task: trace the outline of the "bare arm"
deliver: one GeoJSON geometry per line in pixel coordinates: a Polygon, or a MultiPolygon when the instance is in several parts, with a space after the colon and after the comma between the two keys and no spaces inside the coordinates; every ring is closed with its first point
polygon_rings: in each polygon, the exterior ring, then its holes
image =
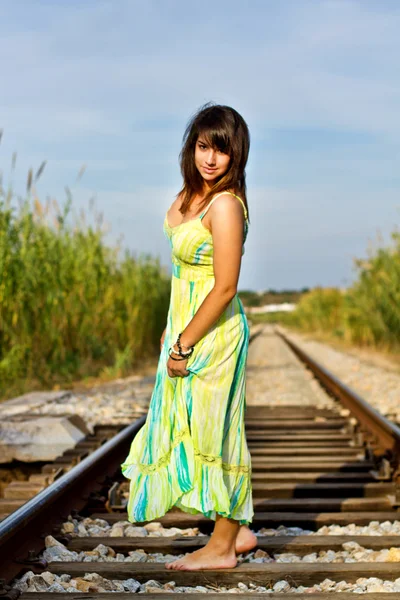
{"type": "Polygon", "coordinates": [[[237,292],[237,288],[241,264],[243,239],[244,219],[243,207],[240,202],[229,194],[223,194],[215,201],[210,209],[210,217],[214,249],[213,256],[213,265],[215,281],[214,286],[205,298],[195,314],[183,331],[181,337],[181,344],[185,346],[191,346],[197,343],[207,332],[224,311],[237,292]]]}

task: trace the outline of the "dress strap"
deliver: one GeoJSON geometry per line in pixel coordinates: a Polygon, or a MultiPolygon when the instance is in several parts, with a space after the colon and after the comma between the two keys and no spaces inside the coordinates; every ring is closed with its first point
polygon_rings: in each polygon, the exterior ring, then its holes
{"type": "Polygon", "coordinates": [[[234,196],[240,201],[242,205],[244,210],[245,219],[247,222],[247,210],[245,205],[242,199],[238,196],[230,192],[223,191],[212,198],[212,199],[209,203],[206,208],[200,216],[201,220],[202,219],[204,215],[205,215],[212,204],[219,196],[226,193],[230,194],[234,196]]]}

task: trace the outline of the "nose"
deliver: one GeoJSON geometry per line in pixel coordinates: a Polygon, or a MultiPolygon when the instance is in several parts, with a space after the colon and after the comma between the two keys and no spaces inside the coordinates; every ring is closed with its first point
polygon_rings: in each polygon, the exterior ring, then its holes
{"type": "Polygon", "coordinates": [[[215,164],[215,161],[216,153],[214,149],[210,148],[208,153],[207,154],[206,163],[211,166],[211,165],[215,164]]]}

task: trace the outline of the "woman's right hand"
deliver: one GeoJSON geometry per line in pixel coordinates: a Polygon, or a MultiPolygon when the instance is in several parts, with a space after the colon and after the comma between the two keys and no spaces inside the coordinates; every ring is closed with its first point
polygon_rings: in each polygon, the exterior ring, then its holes
{"type": "Polygon", "coordinates": [[[160,351],[162,351],[164,343],[166,333],[166,329],[168,328],[165,328],[160,339],[160,351]]]}

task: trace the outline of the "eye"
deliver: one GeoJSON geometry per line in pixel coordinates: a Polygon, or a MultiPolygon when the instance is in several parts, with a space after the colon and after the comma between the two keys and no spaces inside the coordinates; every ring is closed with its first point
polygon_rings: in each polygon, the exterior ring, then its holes
{"type": "Polygon", "coordinates": [[[201,149],[205,149],[206,147],[204,144],[200,143],[199,142],[199,146],[201,149]]]}

